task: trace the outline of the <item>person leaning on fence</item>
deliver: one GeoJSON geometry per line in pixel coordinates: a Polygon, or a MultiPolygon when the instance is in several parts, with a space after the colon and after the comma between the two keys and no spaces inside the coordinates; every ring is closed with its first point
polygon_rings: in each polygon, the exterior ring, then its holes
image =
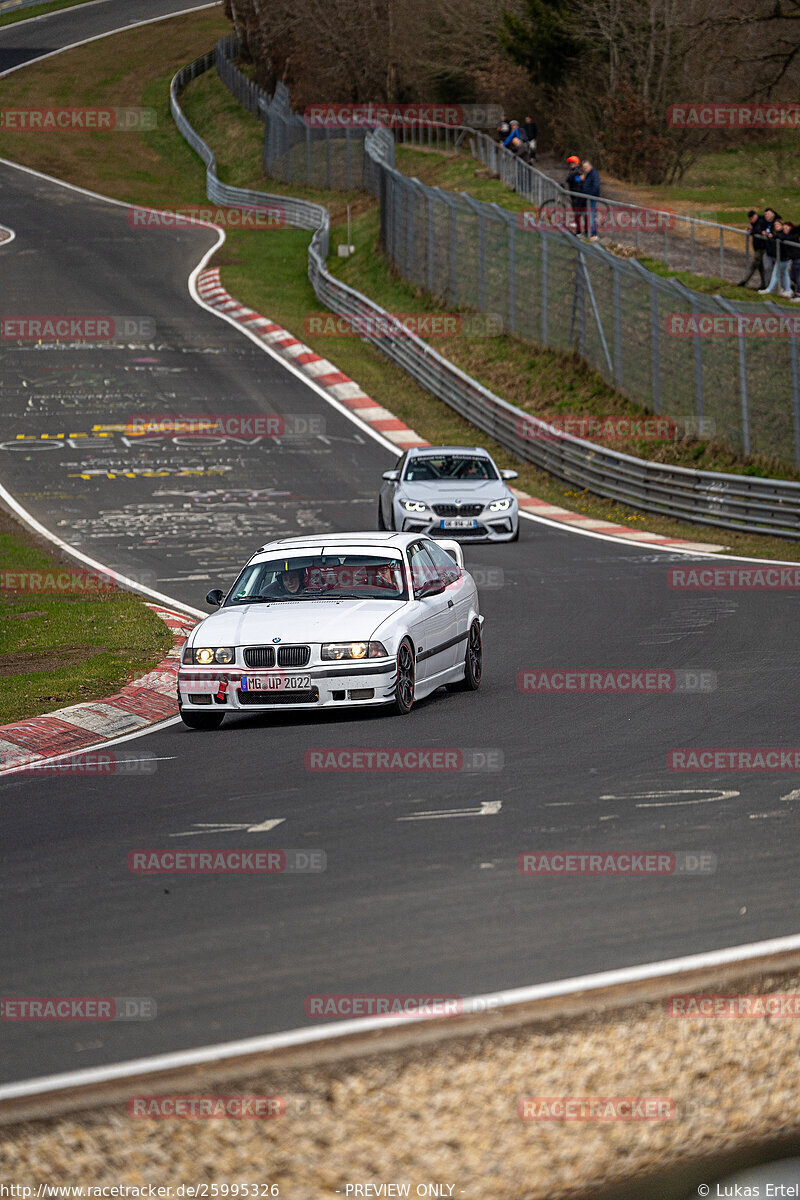
{"type": "Polygon", "coordinates": [[[761,235],[764,245],[764,253],[762,263],[764,275],[764,289],[767,285],[767,281],[771,278],[775,260],[775,249],[772,239],[772,234],[775,221],[779,218],[774,209],[766,208],[764,212],[765,225],[761,235]]]}
{"type": "MultiPolygon", "coordinates": [[[[764,254],[766,243],[763,235],[769,224],[765,215],[759,215],[757,210],[752,209],[747,212],[749,225],[747,235],[751,242],[752,258],[748,274],[736,285],[742,287],[747,286],[754,273],[759,272],[761,289],[766,288],[767,284],[764,268],[764,254]]],[[[768,208],[767,212],[774,216],[773,210],[768,208]]]]}
{"type": "Polygon", "coordinates": [[[530,155],[531,159],[536,159],[536,144],[538,135],[538,131],[536,123],[531,116],[526,116],[525,120],[521,128],[522,128],[528,140],[530,148],[530,155]]]}
{"type": "Polygon", "coordinates": [[[772,263],[772,270],[769,282],[764,289],[759,289],[759,294],[769,294],[777,292],[784,298],[790,298],[792,294],[789,282],[789,261],[786,257],[783,245],[787,238],[789,226],[782,221],[780,217],[776,216],[771,233],[767,235],[768,243],[765,255],[767,263],[772,263]]]}
{"type": "Polygon", "coordinates": [[[598,172],[588,160],[583,160],[582,167],[581,183],[583,192],[589,198],[587,202],[588,208],[588,231],[591,236],[591,240],[598,240],[596,218],[597,198],[600,194],[600,177],[598,172]]]}
{"type": "Polygon", "coordinates": [[[510,125],[509,133],[503,144],[525,162],[530,162],[530,145],[528,141],[527,136],[522,128],[516,120],[511,120],[510,125]]]}
{"type": "Polygon", "coordinates": [[[786,237],[781,247],[781,256],[787,260],[789,268],[789,279],[791,298],[794,302],[800,302],[800,225],[784,223],[786,237]]]}
{"type": "Polygon", "coordinates": [[[578,234],[584,231],[586,216],[586,201],[583,197],[583,179],[580,168],[580,159],[576,156],[571,156],[566,159],[569,170],[565,183],[565,187],[570,194],[570,203],[572,211],[573,223],[578,234]]]}

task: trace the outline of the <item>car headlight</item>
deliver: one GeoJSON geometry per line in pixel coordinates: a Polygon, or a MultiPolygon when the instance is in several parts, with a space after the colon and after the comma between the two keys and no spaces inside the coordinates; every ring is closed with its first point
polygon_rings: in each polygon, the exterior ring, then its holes
{"type": "Polygon", "coordinates": [[[185,664],[209,665],[215,662],[221,664],[229,664],[235,661],[235,649],[231,647],[221,647],[217,648],[207,647],[201,647],[185,651],[183,660],[185,664]]]}
{"type": "Polygon", "coordinates": [[[420,513],[425,511],[427,506],[423,503],[408,500],[403,502],[403,506],[406,511],[420,513]]]}
{"type": "Polygon", "coordinates": [[[380,641],[369,641],[371,642],[331,643],[323,644],[321,650],[321,659],[326,660],[358,659],[373,658],[382,658],[388,656],[385,646],[380,641]]]}
{"type": "Polygon", "coordinates": [[[491,503],[488,506],[489,511],[494,512],[507,510],[512,504],[512,500],[508,498],[504,498],[491,503]]]}

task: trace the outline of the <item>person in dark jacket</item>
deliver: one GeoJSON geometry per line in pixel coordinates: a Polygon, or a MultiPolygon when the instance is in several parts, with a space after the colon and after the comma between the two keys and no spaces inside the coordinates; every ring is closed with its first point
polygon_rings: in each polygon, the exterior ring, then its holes
{"type": "Polygon", "coordinates": [[[592,240],[598,240],[596,221],[596,199],[600,194],[600,177],[598,172],[588,160],[584,160],[582,164],[582,189],[585,195],[589,198],[587,202],[588,208],[588,231],[592,240]]]}
{"type": "Polygon", "coordinates": [[[775,221],[780,219],[777,213],[772,208],[766,208],[764,212],[765,224],[760,236],[764,244],[763,266],[765,282],[764,287],[766,287],[766,283],[771,277],[775,261],[775,249],[772,238],[775,221]]]}
{"type": "Polygon", "coordinates": [[[781,248],[781,255],[789,263],[789,279],[791,294],[791,299],[795,302],[800,302],[800,225],[784,222],[784,228],[786,236],[781,248]]]}
{"type": "Polygon", "coordinates": [[[536,159],[536,143],[538,135],[538,131],[536,123],[531,116],[526,116],[522,129],[527,137],[530,147],[530,158],[536,159]]]}
{"type": "MultiPolygon", "coordinates": [[[[766,215],[760,215],[756,210],[752,209],[747,212],[749,225],[747,235],[750,239],[752,252],[752,257],[748,274],[736,285],[742,287],[747,286],[754,273],[759,272],[761,289],[766,288],[766,282],[764,266],[764,254],[766,243],[763,235],[768,225],[766,215]]],[[[766,213],[771,213],[774,219],[774,212],[769,208],[766,213]]]]}
{"type": "Polygon", "coordinates": [[[771,233],[766,233],[767,241],[765,256],[767,263],[772,262],[772,270],[768,284],[765,289],[759,289],[759,294],[769,294],[777,292],[784,298],[790,298],[792,294],[789,281],[789,262],[786,258],[783,243],[787,240],[789,225],[783,222],[776,214],[771,233]]]}
{"type": "Polygon", "coordinates": [[[510,122],[509,133],[503,143],[505,147],[509,149],[525,162],[530,162],[530,145],[524,130],[515,119],[510,122]]]}
{"type": "Polygon", "coordinates": [[[586,214],[586,201],[583,197],[583,182],[580,167],[580,159],[574,155],[567,158],[567,163],[569,170],[565,183],[565,187],[570,194],[569,199],[572,211],[573,222],[576,232],[580,235],[585,224],[586,214]]]}

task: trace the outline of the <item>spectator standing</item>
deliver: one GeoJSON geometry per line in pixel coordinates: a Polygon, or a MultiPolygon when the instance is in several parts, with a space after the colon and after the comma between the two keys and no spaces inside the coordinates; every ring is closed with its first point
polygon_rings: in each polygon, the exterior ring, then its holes
{"type": "Polygon", "coordinates": [[[526,116],[522,129],[527,137],[530,147],[530,158],[536,159],[536,144],[538,135],[538,131],[536,123],[531,116],[526,116]]]}
{"type": "Polygon", "coordinates": [[[788,271],[791,299],[795,302],[800,302],[800,225],[784,223],[785,240],[781,247],[781,255],[788,263],[788,271]]]}
{"type": "Polygon", "coordinates": [[[600,177],[598,172],[588,160],[584,160],[582,164],[582,174],[581,179],[583,192],[589,198],[587,202],[588,210],[587,232],[590,232],[591,240],[598,240],[596,221],[596,214],[597,198],[600,194],[600,177]]]}
{"type": "Polygon", "coordinates": [[[566,159],[569,170],[565,183],[565,187],[570,194],[569,199],[572,211],[573,222],[577,233],[581,233],[585,224],[586,210],[586,201],[583,197],[583,181],[580,169],[580,159],[576,156],[570,156],[566,159]]]}
{"type": "MultiPolygon", "coordinates": [[[[750,239],[752,252],[752,258],[748,274],[736,286],[746,287],[754,273],[758,272],[760,277],[760,285],[763,290],[767,285],[764,267],[764,254],[766,241],[763,235],[768,225],[765,215],[759,215],[757,210],[752,209],[747,212],[749,225],[747,235],[750,239]]],[[[767,213],[774,215],[771,209],[767,209],[767,213]]]]}
{"type": "Polygon", "coordinates": [[[520,157],[524,161],[529,161],[530,155],[530,147],[526,136],[518,121],[512,120],[509,124],[509,132],[503,143],[504,146],[520,157]]]}
{"type": "Polygon", "coordinates": [[[765,225],[762,235],[764,242],[764,253],[763,264],[765,280],[764,289],[767,285],[767,282],[771,277],[775,262],[775,247],[773,241],[773,230],[776,219],[780,219],[774,209],[768,208],[764,211],[765,225]]]}
{"type": "Polygon", "coordinates": [[[784,298],[790,298],[792,294],[789,283],[789,262],[786,258],[782,243],[787,239],[788,223],[786,225],[776,214],[771,233],[767,235],[768,239],[768,244],[766,252],[766,259],[773,262],[772,271],[767,287],[759,290],[759,294],[769,294],[777,292],[784,298]],[[771,255],[770,247],[774,248],[771,255]]]}

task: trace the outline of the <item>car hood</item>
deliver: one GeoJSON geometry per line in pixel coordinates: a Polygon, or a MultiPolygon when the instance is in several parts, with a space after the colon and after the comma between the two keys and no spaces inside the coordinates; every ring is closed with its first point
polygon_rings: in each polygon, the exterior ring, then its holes
{"type": "Polygon", "coordinates": [[[344,600],[296,601],[239,605],[224,608],[206,618],[193,632],[190,645],[226,646],[270,644],[277,638],[282,643],[317,643],[339,641],[369,640],[375,630],[407,602],[402,600],[344,600]]]}
{"type": "Polygon", "coordinates": [[[508,494],[508,490],[504,482],[500,480],[459,481],[447,482],[412,481],[404,482],[401,486],[402,496],[431,503],[443,502],[452,504],[458,500],[473,503],[486,503],[508,494]]]}

